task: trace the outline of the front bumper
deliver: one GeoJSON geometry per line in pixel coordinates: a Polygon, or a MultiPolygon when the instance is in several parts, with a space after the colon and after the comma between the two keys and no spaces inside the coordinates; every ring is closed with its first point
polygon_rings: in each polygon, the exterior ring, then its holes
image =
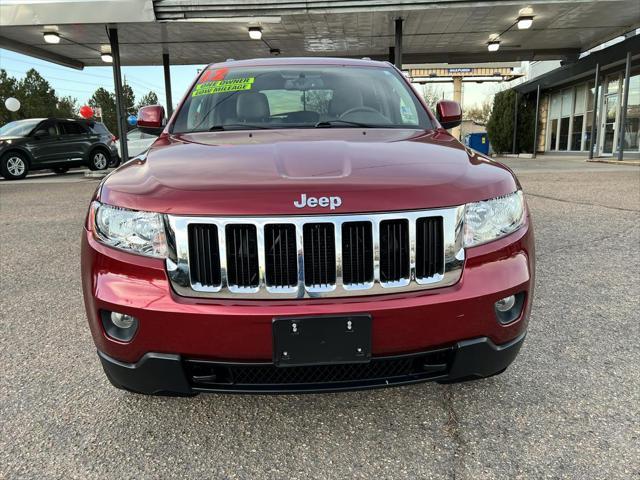
{"type": "Polygon", "coordinates": [[[364,389],[403,385],[433,380],[441,382],[451,382],[487,377],[500,373],[512,363],[524,342],[526,332],[504,345],[496,345],[486,337],[458,342],[449,348],[411,354],[373,358],[369,364],[331,365],[279,368],[268,362],[221,362],[187,359],[175,354],[146,353],[137,363],[120,362],[99,351],[98,355],[107,376],[114,386],[138,393],[190,395],[203,392],[264,393],[288,393],[321,392],[364,389]]]}
{"type": "Polygon", "coordinates": [[[82,276],[85,304],[92,334],[106,371],[114,383],[129,389],[148,393],[169,392],[187,394],[199,391],[283,391],[356,389],[429,380],[450,380],[491,375],[505,368],[515,357],[526,331],[534,285],[534,243],[529,224],[515,233],[497,241],[467,250],[462,277],[458,283],[449,287],[408,293],[346,298],[290,300],[232,300],[185,298],[172,292],[162,260],[138,256],[109,248],[96,241],[91,231],[84,230],[82,241],[82,276]],[[363,314],[372,316],[372,366],[385,372],[329,372],[309,371],[311,380],[300,386],[287,380],[281,388],[283,370],[297,367],[276,368],[271,366],[273,356],[272,320],[277,317],[363,314]],[[123,342],[107,336],[100,317],[101,311],[115,311],[136,317],[140,323],[132,341],[123,342]],[[494,307],[496,300],[520,292],[526,293],[521,316],[505,326],[497,320],[494,307]],[[264,379],[241,384],[236,381],[241,370],[243,374],[270,375],[273,381],[262,383],[264,379]],[[388,372],[377,362],[403,359],[403,368],[388,372]],[[344,380],[314,382],[320,373],[344,380]],[[429,368],[419,370],[420,362],[429,368]],[[162,372],[159,384],[156,371],[162,372]]]}

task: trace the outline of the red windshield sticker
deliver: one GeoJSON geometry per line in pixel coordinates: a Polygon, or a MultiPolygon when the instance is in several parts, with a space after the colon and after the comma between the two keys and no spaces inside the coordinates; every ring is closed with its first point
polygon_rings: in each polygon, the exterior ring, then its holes
{"type": "Polygon", "coordinates": [[[215,70],[211,69],[207,70],[199,79],[198,83],[203,83],[211,81],[220,81],[224,79],[229,70],[230,69],[226,68],[215,69],[215,70]]]}

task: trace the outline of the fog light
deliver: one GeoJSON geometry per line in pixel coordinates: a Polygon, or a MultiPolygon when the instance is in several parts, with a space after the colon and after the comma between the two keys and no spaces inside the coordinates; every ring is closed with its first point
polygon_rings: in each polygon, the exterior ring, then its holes
{"type": "Polygon", "coordinates": [[[117,312],[102,310],[100,314],[104,330],[108,337],[119,341],[128,342],[132,340],[137,331],[139,323],[138,319],[130,315],[117,312]]]}
{"type": "Polygon", "coordinates": [[[135,322],[135,318],[129,315],[124,314],[116,312],[111,312],[111,320],[114,325],[119,328],[126,329],[131,328],[135,322]]]}
{"type": "Polygon", "coordinates": [[[496,302],[495,305],[496,310],[500,312],[507,312],[513,308],[516,302],[515,295],[511,295],[509,296],[501,299],[496,302]]]}
{"type": "Polygon", "coordinates": [[[525,301],[526,295],[524,291],[503,298],[494,303],[496,317],[501,324],[506,325],[516,320],[521,316],[525,301]]]}

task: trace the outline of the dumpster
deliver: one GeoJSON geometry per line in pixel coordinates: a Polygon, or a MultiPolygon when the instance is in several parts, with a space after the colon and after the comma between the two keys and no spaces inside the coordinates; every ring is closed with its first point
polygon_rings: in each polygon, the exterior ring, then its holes
{"type": "Polygon", "coordinates": [[[479,133],[473,133],[466,135],[464,143],[469,147],[483,154],[488,155],[489,151],[489,141],[488,136],[486,132],[481,132],[479,133]]]}

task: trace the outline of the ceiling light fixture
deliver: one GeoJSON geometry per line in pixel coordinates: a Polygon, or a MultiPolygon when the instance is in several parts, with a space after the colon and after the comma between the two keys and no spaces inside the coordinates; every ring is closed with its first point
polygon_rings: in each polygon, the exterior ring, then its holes
{"type": "Polygon", "coordinates": [[[101,56],[102,61],[106,63],[111,63],[113,62],[113,58],[111,54],[112,53],[102,53],[101,56]]]}
{"type": "Polygon", "coordinates": [[[250,38],[254,40],[260,40],[262,37],[262,31],[261,27],[249,27],[248,30],[250,38]]]}
{"type": "Polygon", "coordinates": [[[517,25],[520,30],[528,29],[532,26],[533,22],[533,16],[519,16],[517,20],[517,25]]]}
{"type": "Polygon", "coordinates": [[[493,52],[498,51],[500,47],[500,41],[489,41],[487,44],[488,51],[493,52]]]}
{"type": "Polygon", "coordinates": [[[58,33],[54,32],[44,32],[43,37],[45,42],[51,44],[56,44],[60,43],[60,37],[58,33]]]}

